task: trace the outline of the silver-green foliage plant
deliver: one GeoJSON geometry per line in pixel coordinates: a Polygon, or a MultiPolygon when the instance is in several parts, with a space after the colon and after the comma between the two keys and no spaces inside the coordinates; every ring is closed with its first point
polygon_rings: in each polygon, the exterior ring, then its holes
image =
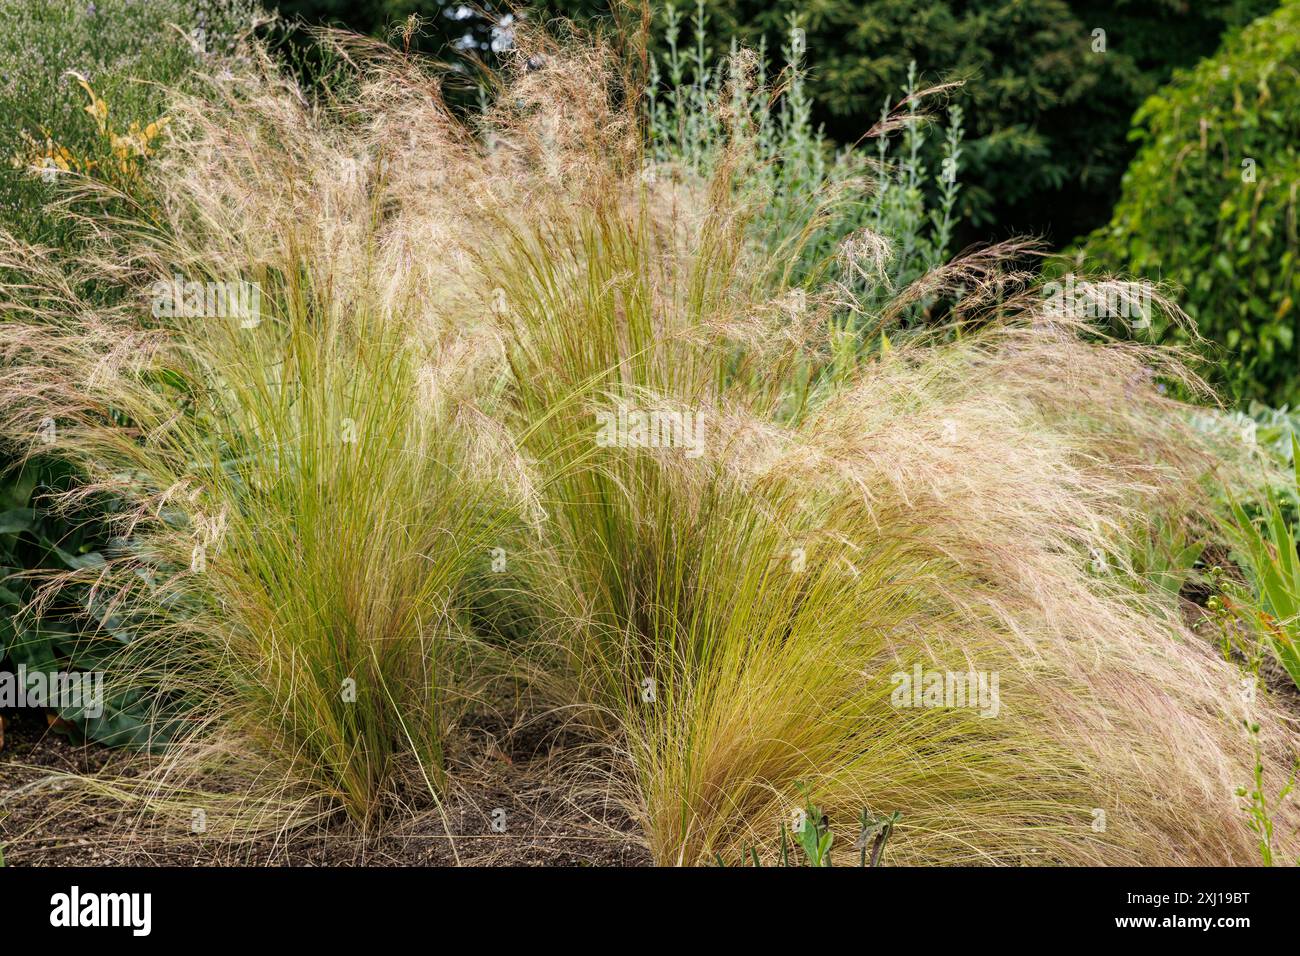
{"type": "MultiPolygon", "coordinates": [[[[956,226],[963,130],[962,108],[954,103],[948,111],[940,170],[929,170],[924,158],[928,118],[920,106],[927,94],[912,63],[898,101],[883,103],[880,122],[864,135],[876,139],[875,151],[835,147],[814,123],[807,83],[805,32],[793,16],[781,52],[782,70],[771,78],[766,50],[744,51],[732,39],[727,57],[714,57],[704,4],[697,2],[690,45],[683,44],[684,14],[671,2],[664,8],[664,56],[651,62],[648,94],[648,176],[688,174],[705,181],[727,162],[744,164],[737,179],[754,206],[752,232],[767,248],[790,249],[790,284],[805,285],[815,281],[827,262],[841,261],[844,273],[837,278],[851,289],[863,314],[869,317],[908,285],[946,263],[956,226]],[[889,246],[879,270],[864,271],[851,265],[855,257],[834,254],[857,235],[888,238],[889,246]]],[[[907,318],[915,322],[934,301],[922,296],[907,318]]],[[[875,324],[860,319],[855,324],[859,332],[875,324]]]]}

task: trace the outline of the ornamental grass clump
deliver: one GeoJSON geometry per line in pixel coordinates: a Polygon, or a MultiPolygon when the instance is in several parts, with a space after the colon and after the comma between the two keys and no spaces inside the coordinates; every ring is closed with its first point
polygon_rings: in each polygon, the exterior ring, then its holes
{"type": "MultiPolygon", "coordinates": [[[[582,772],[628,806],[659,864],[775,857],[790,810],[814,803],[834,821],[896,818],[889,858],[896,863],[1250,863],[1256,843],[1232,796],[1256,765],[1242,719],[1259,723],[1270,780],[1297,739],[1266,700],[1246,705],[1234,671],[1185,628],[1172,604],[1133,587],[1124,544],[1155,514],[1199,514],[1206,475],[1237,481],[1238,464],[1203,438],[1155,380],[1199,388],[1171,353],[1105,337],[1009,263],[1020,247],[981,249],[891,289],[888,237],[860,231],[841,238],[807,285],[789,285],[798,238],[768,249],[754,239],[755,191],[743,178],[752,132],[730,123],[711,172],[648,176],[637,63],[597,37],[557,40],[521,29],[485,113],[465,120],[444,106],[436,77],[409,56],[357,38],[325,34],[343,66],[321,96],[308,97],[267,62],[177,102],[153,183],[162,214],[94,219],[94,252],[62,264],[11,240],[3,263],[28,278],[0,324],[0,425],[9,443],[67,457],[88,476],[64,501],[113,500],[119,546],[105,566],[85,569],[127,640],[107,658],[115,685],[154,700],[169,741],[152,773],[117,790],[149,813],[189,806],[204,792],[233,832],[290,826],[339,809],[368,822],[408,798],[414,783],[437,798],[456,781],[444,745],[458,709],[491,675],[516,681],[592,735],[606,770],[582,772]],[[177,274],[186,283],[253,283],[261,310],[214,317],[176,308],[177,274]],[[870,349],[914,303],[961,297],[961,323],[870,349]],[[114,285],[116,306],[91,305],[82,284],[114,285]]],[[[1294,813],[1285,809],[1275,843],[1294,846],[1294,813]]],[[[815,202],[849,202],[838,183],[815,202]]],[[[851,833],[827,844],[855,857],[851,833]]]]}
{"type": "MultiPolygon", "coordinates": [[[[172,111],[172,139],[151,171],[160,214],[92,219],[89,251],[71,262],[7,238],[3,260],[27,281],[10,289],[2,333],[4,433],[16,450],[65,458],[84,476],[55,501],[70,510],[91,501],[110,502],[114,544],[104,562],[47,579],[34,616],[75,585],[91,587],[103,626],[83,636],[109,673],[110,698],[149,698],[157,719],[152,742],[164,751],[156,774],[133,791],[191,806],[215,773],[236,776],[247,800],[222,799],[234,826],[257,829],[340,810],[366,821],[409,788],[445,791],[443,740],[471,637],[453,600],[461,580],[487,554],[488,536],[518,495],[493,474],[499,432],[476,411],[462,337],[439,304],[460,294],[409,244],[437,242],[433,219],[395,216],[384,167],[394,161],[392,129],[368,129],[349,114],[317,111],[264,60],[257,71],[215,79],[203,98],[179,98],[172,111]],[[116,305],[90,295],[109,286],[116,305]]],[[[85,182],[78,203],[104,196],[105,186],[85,182]]]]}
{"type": "MultiPolygon", "coordinates": [[[[787,288],[788,245],[775,255],[746,241],[752,208],[725,161],[706,182],[643,175],[639,138],[612,122],[550,147],[576,174],[533,196],[531,216],[503,215],[490,232],[511,376],[509,416],[535,469],[547,522],[525,555],[544,621],[530,669],[544,673],[556,706],[587,705],[591,725],[607,733],[628,767],[621,788],[659,863],[700,864],[759,848],[767,853],[805,784],[832,820],[901,811],[896,858],[907,862],[1170,863],[1252,861],[1256,849],[1231,791],[1252,767],[1236,673],[1192,636],[1168,605],[1134,592],[1122,542],[1153,513],[1197,513],[1206,474],[1233,481],[1237,466],[1203,443],[1156,379],[1200,389],[1173,354],[1113,340],[1036,290],[1010,263],[1018,246],[976,251],[892,292],[894,307],[869,313],[854,288],[888,262],[888,237],[849,235],[823,287],[787,288]],[[964,324],[849,362],[835,334],[846,312],[900,319],[918,297],[961,294],[964,324]],[[600,189],[573,189],[604,165],[600,189]]],[[[598,87],[607,77],[586,59],[523,75],[506,102],[530,121],[515,132],[517,149],[547,145],[546,130],[573,129],[572,71],[585,69],[598,87]]],[[[1296,739],[1268,717],[1279,751],[1296,739]]],[[[734,127],[727,149],[744,153],[745,129],[734,127]]]]}

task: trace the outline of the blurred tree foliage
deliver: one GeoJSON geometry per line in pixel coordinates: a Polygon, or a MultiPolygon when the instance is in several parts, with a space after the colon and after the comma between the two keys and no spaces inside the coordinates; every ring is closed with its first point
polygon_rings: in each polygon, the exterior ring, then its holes
{"type": "MultiPolygon", "coordinates": [[[[1141,148],[1123,181],[1123,192],[1110,223],[1094,232],[1072,257],[1075,263],[1173,282],[1185,289],[1180,299],[1206,337],[1225,346],[1231,361],[1220,363],[1223,384],[1239,399],[1255,398],[1274,404],[1300,402],[1300,379],[1297,375],[1296,299],[1300,297],[1300,280],[1297,276],[1297,193],[1300,183],[1300,0],[1287,0],[1279,11],[1227,39],[1221,51],[1175,79],[1141,107],[1134,119],[1133,137],[1141,148]]],[[[1169,328],[1166,336],[1186,339],[1186,333],[1169,328]]]]}
{"type": "MultiPolygon", "coordinates": [[[[734,35],[751,46],[777,50],[795,13],[806,31],[814,118],[836,142],[852,143],[876,120],[885,97],[898,98],[900,79],[915,60],[924,79],[973,79],[958,96],[968,125],[961,216],[969,224],[966,239],[1027,232],[1045,234],[1059,245],[1105,222],[1118,195],[1120,179],[1134,152],[1125,135],[1134,110],[1179,68],[1215,51],[1225,30],[1276,8],[1275,0],[801,0],[705,0],[719,49],[734,35]],[[1095,31],[1105,31],[1102,50],[1095,31]]],[[[414,11],[429,19],[425,50],[440,53],[460,46],[490,57],[493,41],[500,39],[502,4],[473,5],[437,0],[281,0],[280,11],[315,21],[334,20],[366,32],[381,32],[384,24],[414,11]]],[[[608,13],[607,0],[541,0],[529,6],[533,16],[591,17],[608,13]]]]}
{"type": "Polygon", "coordinates": [[[791,10],[798,13],[807,32],[808,59],[814,70],[810,90],[831,137],[850,143],[874,121],[885,95],[896,94],[897,79],[914,59],[926,78],[971,80],[959,96],[967,116],[965,215],[978,236],[1035,231],[1061,243],[1105,221],[1118,193],[1119,181],[1132,153],[1125,136],[1133,110],[1180,66],[1189,66],[1215,49],[1224,30],[1276,7],[1275,0],[843,0],[806,3],[789,0],[710,0],[723,34],[733,31],[750,43],[778,34],[791,10]]]}

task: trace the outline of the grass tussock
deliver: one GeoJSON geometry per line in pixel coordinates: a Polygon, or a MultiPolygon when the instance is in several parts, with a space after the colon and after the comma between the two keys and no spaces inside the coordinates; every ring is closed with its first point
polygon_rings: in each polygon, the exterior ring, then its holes
{"type": "Polygon", "coordinates": [[[366,821],[416,784],[445,791],[444,731],[490,664],[574,715],[623,759],[614,787],[637,816],[657,862],[696,864],[770,848],[805,788],[834,821],[902,811],[890,852],[898,862],[1245,863],[1257,852],[1233,793],[1254,768],[1246,717],[1262,724],[1270,764],[1296,737],[1265,702],[1245,707],[1234,668],[1213,656],[1167,604],[1133,587],[1122,544],[1154,514],[1197,515],[1206,476],[1235,481],[1234,466],[1189,425],[1187,410],[1155,389],[1154,376],[1198,387],[1174,355],[1106,337],[1038,294],[1001,247],[972,253],[901,289],[887,289],[888,237],[855,233],[817,270],[819,285],[790,288],[788,266],[845,197],[838,189],[802,232],[770,249],[754,241],[755,198],[742,181],[749,134],[737,123],[711,177],[645,174],[637,74],[600,39],[560,44],[537,34],[522,40],[484,117],[466,123],[445,108],[436,79],[408,57],[355,38],[327,36],[345,64],[329,96],[309,100],[266,61],[174,106],[173,140],[152,174],[158,209],[90,222],[100,240],[75,264],[6,242],[3,264],[29,279],[9,289],[0,338],[0,427],[12,444],[70,458],[87,477],[66,499],[117,501],[121,547],[107,566],[85,570],[138,637],[112,659],[116,687],[153,696],[174,724],[174,741],[143,788],[150,809],[195,800],[213,773],[236,774],[247,797],[217,801],[243,827],[284,826],[339,807],[366,821]],[[255,281],[262,292],[260,322],[155,315],[150,297],[178,272],[188,279],[255,281]],[[844,329],[887,331],[912,303],[960,288],[963,324],[868,351],[844,329]],[[915,673],[976,674],[993,696],[978,706],[920,706],[898,683],[915,673]],[[655,442],[623,427],[639,415],[668,426],[655,442]]]}

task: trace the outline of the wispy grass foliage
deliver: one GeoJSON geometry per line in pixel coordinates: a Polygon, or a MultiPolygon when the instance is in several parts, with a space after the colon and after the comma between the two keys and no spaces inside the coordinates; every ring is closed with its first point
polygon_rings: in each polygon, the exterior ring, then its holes
{"type": "MultiPolygon", "coordinates": [[[[504,219],[493,274],[501,278],[515,406],[549,517],[530,575],[542,597],[545,640],[564,667],[547,666],[557,704],[586,703],[624,751],[631,770],[627,793],[660,863],[698,863],[768,845],[804,779],[833,818],[902,810],[899,856],[910,861],[1178,862],[1251,859],[1252,844],[1229,793],[1251,770],[1234,672],[1199,645],[1164,602],[1145,599],[1090,559],[1151,508],[1197,508],[1198,480],[1217,463],[1176,404],[1159,394],[1146,367],[1197,388],[1168,354],[1107,340],[1070,314],[1059,314],[991,249],[940,267],[891,297],[875,321],[899,321],[920,294],[964,288],[966,311],[988,323],[978,334],[917,338],[870,363],[840,366],[825,330],[862,303],[852,283],[832,281],[813,295],[794,295],[787,266],[800,246],[752,244],[753,209],[734,181],[746,160],[723,157],[704,185],[644,181],[637,140],[573,118],[566,92],[576,73],[599,88],[604,74],[586,59],[523,77],[508,101],[530,121],[515,137],[544,153],[549,129],[582,131],[551,149],[583,172],[604,163],[599,189],[534,196],[535,216],[504,219]],[[653,413],[695,413],[707,423],[707,451],[599,443],[594,435],[597,413],[622,405],[653,413]],[[915,669],[1001,675],[1001,711],[897,706],[894,676],[915,669]],[[831,367],[827,388],[805,393],[800,384],[831,367]]],[[[880,278],[887,240],[867,233],[839,248],[841,274],[880,278]]]]}
{"type": "MultiPolygon", "coordinates": [[[[792,266],[816,238],[806,228],[768,244],[745,179],[753,140],[729,137],[706,176],[646,178],[645,76],[598,38],[563,43],[523,30],[478,128],[454,119],[421,64],[365,40],[334,37],[347,82],[313,101],[265,64],[176,107],[176,147],[155,171],[163,218],[102,222],[107,246],[79,263],[61,265],[8,241],[5,260],[43,294],[37,310],[10,305],[0,331],[0,423],[8,442],[26,447],[54,421],[52,448],[91,476],[68,497],[107,494],[130,503],[120,556],[93,574],[140,633],[117,659],[116,678],[164,694],[189,729],[146,788],[201,788],[213,767],[241,775],[248,796],[232,802],[261,820],[343,808],[362,821],[392,806],[412,779],[442,791],[441,732],[481,666],[501,668],[586,727],[618,759],[610,787],[635,815],[658,862],[694,864],[766,854],[791,809],[813,802],[837,821],[901,813],[890,847],[895,862],[1222,863],[1252,860],[1256,846],[1231,794],[1255,767],[1235,670],[1200,644],[1165,601],[1150,599],[1093,557],[1154,508],[1198,509],[1201,477],[1228,468],[1147,372],[1197,388],[1171,354],[1109,339],[1041,295],[992,248],[945,264],[885,296],[889,238],[859,229],[796,280],[792,266]],[[155,320],[147,291],[178,270],[186,276],[259,282],[267,311],[259,324],[155,320]],[[925,296],[960,291],[976,332],[909,336],[868,359],[837,348],[833,331],[866,310],[884,331],[925,296]],[[973,672],[997,695],[974,706],[900,693],[900,676],[973,672]],[[78,293],[87,278],[124,288],[120,307],[94,307],[78,293]],[[636,413],[677,424],[667,435],[608,428],[636,413]]],[[[1271,749],[1295,742],[1266,701],[1252,708],[1271,749]]],[[[1295,815],[1284,808],[1276,840],[1291,846],[1295,815]]]]}
{"type": "MultiPolygon", "coordinates": [[[[253,812],[307,795],[314,809],[341,807],[365,820],[406,782],[441,793],[448,695],[468,637],[452,600],[461,580],[487,554],[484,538],[507,505],[482,452],[494,434],[461,399],[454,327],[442,324],[437,305],[452,290],[429,282],[428,261],[412,256],[405,220],[390,221],[384,168],[398,159],[390,129],[345,130],[346,116],[318,114],[266,64],[246,75],[214,78],[208,95],[175,103],[176,145],[151,169],[162,216],[108,217],[103,241],[71,263],[6,239],[3,265],[26,278],[27,288],[12,289],[3,327],[6,433],[15,449],[70,459],[85,476],[60,502],[70,508],[89,498],[117,500],[116,549],[105,564],[55,578],[46,584],[47,601],[74,580],[100,590],[104,612],[131,641],[107,658],[112,691],[150,695],[172,739],[164,765],[170,787],[198,786],[213,765],[241,774],[253,812]],[[171,291],[176,282],[251,284],[261,298],[256,313],[215,315],[171,291]],[[87,285],[117,287],[121,304],[109,308],[86,294],[87,285]],[[21,304],[34,286],[39,305],[21,304]]],[[[93,181],[81,188],[82,201],[105,194],[93,181]]],[[[107,627],[87,639],[113,643],[107,627]]]]}

